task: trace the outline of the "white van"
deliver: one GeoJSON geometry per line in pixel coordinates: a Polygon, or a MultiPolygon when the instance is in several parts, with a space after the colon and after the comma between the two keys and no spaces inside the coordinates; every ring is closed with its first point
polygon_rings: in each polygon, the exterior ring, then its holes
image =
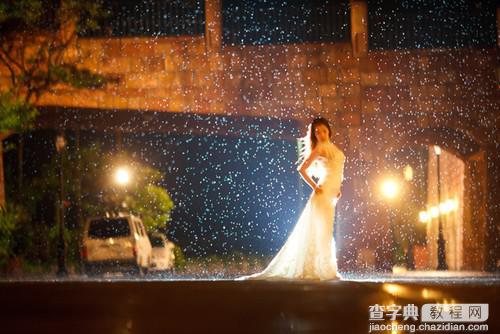
{"type": "Polygon", "coordinates": [[[174,247],[175,247],[174,243],[166,239],[164,235],[160,233],[150,233],[149,236],[152,247],[152,261],[150,269],[151,271],[160,272],[167,271],[171,273],[173,272],[175,261],[174,247]]]}
{"type": "Polygon", "coordinates": [[[111,269],[144,275],[148,270],[150,266],[152,258],[152,247],[142,222],[140,218],[134,215],[125,213],[121,213],[111,217],[94,217],[86,220],[83,233],[82,258],[85,272],[89,275],[96,274],[105,269],[111,269]]]}

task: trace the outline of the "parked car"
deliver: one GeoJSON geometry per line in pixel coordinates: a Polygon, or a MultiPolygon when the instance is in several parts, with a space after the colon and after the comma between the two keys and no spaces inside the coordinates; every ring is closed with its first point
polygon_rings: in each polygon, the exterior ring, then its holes
{"type": "Polygon", "coordinates": [[[119,213],[121,214],[111,217],[94,217],[86,220],[83,233],[82,258],[85,272],[89,275],[96,274],[105,270],[120,271],[128,273],[135,273],[143,275],[148,272],[152,259],[152,249],[151,244],[141,219],[135,215],[119,213]]]}
{"type": "Polygon", "coordinates": [[[159,233],[150,233],[149,236],[152,247],[152,260],[150,269],[151,271],[160,272],[164,271],[173,272],[175,261],[174,247],[175,247],[174,243],[168,240],[163,234],[159,233]]]}

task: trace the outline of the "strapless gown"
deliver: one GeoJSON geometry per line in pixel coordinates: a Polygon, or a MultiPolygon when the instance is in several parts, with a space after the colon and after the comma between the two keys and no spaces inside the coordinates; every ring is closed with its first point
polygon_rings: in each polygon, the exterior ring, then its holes
{"type": "Polygon", "coordinates": [[[319,156],[315,162],[320,171],[317,183],[322,185],[323,192],[319,194],[312,191],[291,233],[282,247],[265,269],[260,272],[250,275],[237,277],[236,280],[262,279],[289,279],[334,280],[343,278],[337,271],[337,263],[335,241],[333,235],[333,228],[337,196],[342,185],[345,159],[345,155],[335,144],[329,142],[324,144],[324,152],[329,152],[330,158],[319,156]]]}

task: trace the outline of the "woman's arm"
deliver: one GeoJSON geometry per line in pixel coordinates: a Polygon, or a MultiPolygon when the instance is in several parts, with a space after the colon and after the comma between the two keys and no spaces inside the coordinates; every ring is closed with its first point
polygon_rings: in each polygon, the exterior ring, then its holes
{"type": "Polygon", "coordinates": [[[317,186],[315,182],[307,175],[306,171],[307,169],[316,158],[318,155],[317,149],[316,148],[311,151],[311,152],[308,157],[304,160],[298,168],[298,170],[300,174],[313,190],[316,190],[317,186]]]}

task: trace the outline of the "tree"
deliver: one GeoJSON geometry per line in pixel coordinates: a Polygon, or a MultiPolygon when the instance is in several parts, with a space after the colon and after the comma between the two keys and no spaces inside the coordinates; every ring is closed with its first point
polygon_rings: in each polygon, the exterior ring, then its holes
{"type": "MultiPolygon", "coordinates": [[[[78,257],[82,228],[74,214],[79,203],[84,217],[103,216],[106,212],[129,211],[141,217],[146,228],[150,231],[155,231],[159,228],[166,228],[170,218],[170,212],[174,208],[174,204],[166,189],[161,186],[162,176],[161,172],[142,163],[136,162],[126,154],[103,153],[99,143],[90,143],[87,147],[83,147],[78,150],[70,149],[62,157],[62,166],[64,177],[64,189],[67,212],[65,226],[72,226],[70,233],[66,230],[65,237],[75,239],[70,242],[72,246],[68,249],[70,257],[74,259],[78,257]],[[114,184],[113,179],[116,168],[126,165],[132,175],[131,181],[126,188],[121,188],[114,184]],[[78,177],[82,177],[80,190],[79,188],[78,177]],[[126,207],[121,206],[125,203],[126,207]]],[[[22,252],[30,259],[37,260],[39,253],[53,252],[54,248],[49,234],[32,236],[31,231],[50,231],[55,235],[56,229],[39,228],[44,222],[53,222],[53,211],[47,210],[49,216],[45,217],[36,212],[38,208],[47,207],[55,202],[54,196],[60,187],[57,169],[58,158],[54,155],[48,164],[41,168],[42,173],[34,178],[25,186],[26,200],[25,206],[29,212],[30,217],[24,220],[15,238],[18,244],[24,245],[22,252]],[[46,249],[42,252],[34,248],[36,244],[44,244],[46,249]]],[[[6,229],[12,226],[5,223],[6,229]]],[[[57,223],[51,225],[58,227],[57,223]]]]}
{"type": "MultiPolygon", "coordinates": [[[[78,56],[68,51],[76,42],[79,33],[96,29],[106,15],[98,1],[88,0],[5,0],[0,3],[0,206],[5,206],[5,195],[2,140],[17,132],[21,133],[32,127],[38,113],[36,103],[42,95],[57,85],[69,85],[75,87],[98,88],[103,86],[111,79],[78,67],[78,56]]],[[[22,144],[20,157],[22,162],[22,144]]],[[[22,186],[22,177],[19,182],[22,186]]]]}
{"type": "Polygon", "coordinates": [[[0,208],[0,268],[4,267],[7,263],[8,258],[12,255],[12,236],[18,226],[17,227],[17,223],[20,219],[20,216],[24,214],[24,210],[21,206],[14,204],[10,204],[0,208]]]}
{"type": "MultiPolygon", "coordinates": [[[[166,227],[166,223],[170,220],[170,212],[174,208],[174,204],[165,188],[161,186],[162,175],[160,171],[134,160],[126,154],[104,153],[97,142],[87,147],[76,150],[69,150],[63,157],[62,165],[64,176],[64,185],[66,197],[69,201],[68,207],[75,204],[79,192],[77,183],[78,175],[78,165],[83,170],[80,194],[83,213],[85,217],[103,215],[107,212],[114,212],[122,210],[130,211],[140,216],[148,230],[153,231],[159,227],[166,227]],[[124,165],[128,167],[132,175],[132,181],[124,188],[115,184],[113,179],[116,169],[124,165]],[[125,209],[122,207],[125,202],[125,209]]],[[[42,168],[43,173],[34,179],[28,188],[33,190],[29,197],[36,201],[40,201],[43,196],[57,193],[59,182],[56,165],[58,159],[54,155],[49,164],[42,168]]]]}

